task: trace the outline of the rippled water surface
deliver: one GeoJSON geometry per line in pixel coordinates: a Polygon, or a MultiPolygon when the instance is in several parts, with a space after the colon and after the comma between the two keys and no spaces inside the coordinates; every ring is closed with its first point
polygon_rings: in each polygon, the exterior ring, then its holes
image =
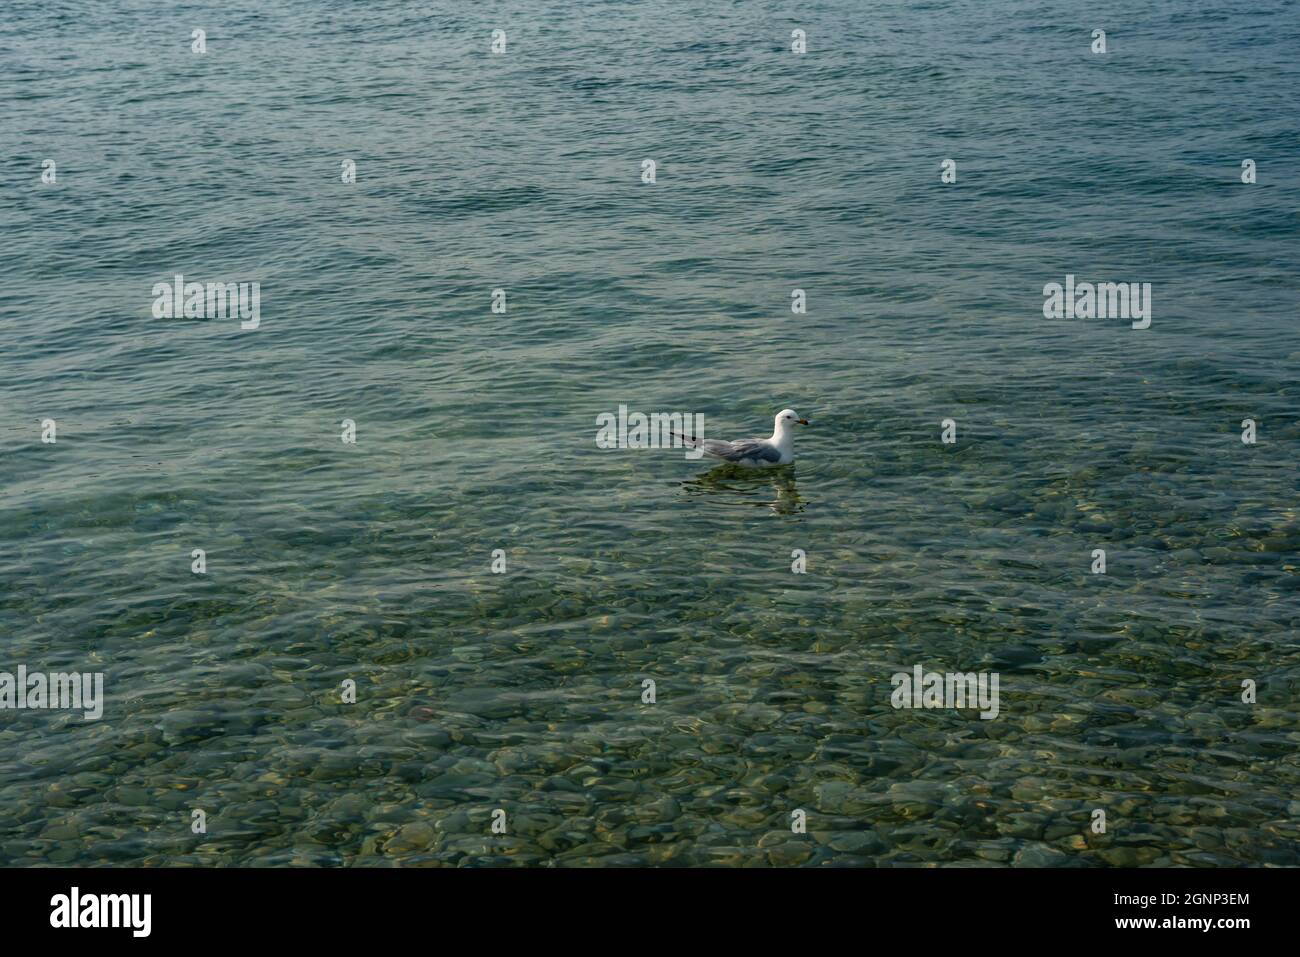
{"type": "Polygon", "coordinates": [[[99,722],[64,712],[0,711],[0,863],[168,865],[1300,865],[1300,669],[1297,164],[1300,21],[1294,2],[503,3],[305,2],[51,4],[10,0],[0,27],[0,481],[0,669],[104,671],[108,701],[99,722]],[[712,471],[672,450],[598,450],[595,417],[618,409],[702,413],[710,436],[764,435],[782,406],[810,417],[794,468],[748,476],[712,471]],[[259,280],[262,323],[153,319],[151,287],[179,272],[199,281],[259,280]],[[1066,277],[1152,283],[1153,324],[1044,318],[1042,287],[1066,277]],[[1000,715],[890,707],[890,675],[915,667],[1000,675],[1000,715]],[[1107,29],[1109,53],[1090,53],[1092,29],[1107,29]],[[788,50],[794,28],[808,31],[808,54],[788,50]],[[958,161],[958,183],[940,183],[942,159],[958,161]],[[792,289],[807,290],[808,314],[791,314],[792,289]],[[190,53],[192,29],[207,30],[207,54],[190,53]],[[938,440],[944,418],[958,422],[955,446],[938,440]],[[490,54],[491,30],[506,30],[507,53],[490,54]],[[1241,183],[1242,159],[1257,161],[1258,183],[1241,183]],[[207,575],[190,572],[194,548],[207,551],[207,575]]]}

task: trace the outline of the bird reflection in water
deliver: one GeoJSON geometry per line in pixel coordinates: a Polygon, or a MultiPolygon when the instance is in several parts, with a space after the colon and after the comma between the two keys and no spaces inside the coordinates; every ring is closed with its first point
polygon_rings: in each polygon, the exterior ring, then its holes
{"type": "Polygon", "coordinates": [[[775,513],[784,515],[804,511],[804,502],[797,490],[794,465],[759,470],[724,464],[681,483],[688,493],[696,495],[725,495],[736,503],[768,508],[775,513]]]}

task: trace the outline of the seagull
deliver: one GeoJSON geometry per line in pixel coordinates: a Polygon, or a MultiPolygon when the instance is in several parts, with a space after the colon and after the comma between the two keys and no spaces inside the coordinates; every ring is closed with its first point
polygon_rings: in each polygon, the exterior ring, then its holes
{"type": "Polygon", "coordinates": [[[775,415],[774,432],[770,438],[757,438],[730,442],[711,439],[698,439],[676,432],[671,433],[681,438],[688,447],[697,448],[710,455],[729,462],[749,467],[771,467],[791,464],[794,460],[793,445],[793,425],[809,425],[809,420],[801,418],[792,409],[785,409],[775,415]]]}

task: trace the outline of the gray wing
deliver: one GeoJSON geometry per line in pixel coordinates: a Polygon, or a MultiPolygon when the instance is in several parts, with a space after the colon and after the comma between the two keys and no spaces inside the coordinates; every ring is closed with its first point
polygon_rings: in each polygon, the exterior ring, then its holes
{"type": "Polygon", "coordinates": [[[716,440],[702,440],[699,447],[703,448],[705,452],[728,461],[737,462],[746,459],[751,459],[775,462],[780,461],[780,452],[768,443],[761,440],[743,440],[735,442],[727,442],[716,440]]]}
{"type": "Polygon", "coordinates": [[[732,462],[736,462],[746,459],[754,459],[772,462],[780,462],[780,452],[766,441],[759,439],[742,440],[734,442],[710,439],[698,439],[676,432],[671,433],[680,437],[687,446],[700,449],[713,456],[732,462]]]}

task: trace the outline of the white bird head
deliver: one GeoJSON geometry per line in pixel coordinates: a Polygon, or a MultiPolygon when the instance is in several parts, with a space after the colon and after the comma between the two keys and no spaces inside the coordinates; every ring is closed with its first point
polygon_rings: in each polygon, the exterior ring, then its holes
{"type": "Polygon", "coordinates": [[[775,427],[777,432],[782,432],[787,428],[795,424],[806,425],[810,424],[807,419],[800,418],[796,412],[791,409],[784,409],[775,416],[775,427]]]}

